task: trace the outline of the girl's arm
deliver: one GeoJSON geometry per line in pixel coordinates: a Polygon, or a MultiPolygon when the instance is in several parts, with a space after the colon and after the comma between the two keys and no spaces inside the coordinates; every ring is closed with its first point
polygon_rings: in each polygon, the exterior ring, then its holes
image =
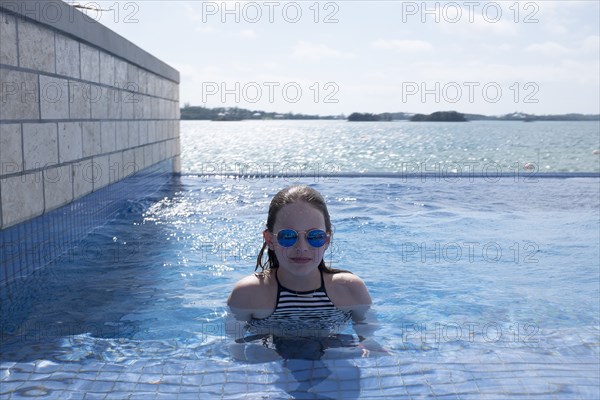
{"type": "Polygon", "coordinates": [[[228,298],[227,304],[236,320],[243,321],[249,321],[252,317],[252,289],[256,286],[253,277],[247,277],[237,282],[228,298]]]}
{"type": "Polygon", "coordinates": [[[264,318],[260,315],[264,314],[268,315],[272,312],[273,302],[277,292],[273,292],[273,288],[268,279],[254,275],[250,275],[237,282],[229,296],[227,303],[232,313],[238,320],[245,321],[250,321],[253,317],[258,318],[264,318]]]}

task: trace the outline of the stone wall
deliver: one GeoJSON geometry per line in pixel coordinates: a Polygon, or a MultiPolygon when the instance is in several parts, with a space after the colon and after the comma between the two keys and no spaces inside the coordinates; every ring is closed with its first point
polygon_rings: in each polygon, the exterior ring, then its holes
{"type": "Polygon", "coordinates": [[[176,173],[179,169],[179,73],[175,70],[67,4],[59,1],[1,1],[0,9],[0,229],[5,229],[53,210],[167,160],[176,173]]]}

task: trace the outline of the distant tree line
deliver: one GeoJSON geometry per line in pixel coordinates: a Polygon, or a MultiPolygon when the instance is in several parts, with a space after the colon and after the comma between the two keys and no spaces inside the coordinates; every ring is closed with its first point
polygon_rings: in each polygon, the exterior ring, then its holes
{"type": "Polygon", "coordinates": [[[344,119],[344,116],[324,116],[305,114],[285,113],[267,112],[260,110],[250,110],[236,107],[230,108],[226,107],[210,108],[185,105],[181,110],[181,120],[205,120],[224,121],[255,120],[274,119],[297,120],[322,119],[344,119]]]}
{"type": "MultiPolygon", "coordinates": [[[[348,121],[390,121],[399,120],[422,121],[475,121],[479,120],[502,121],[523,121],[527,122],[538,121],[600,121],[600,115],[579,114],[575,113],[556,115],[538,115],[516,112],[499,116],[489,116],[478,114],[464,114],[454,111],[440,111],[427,115],[401,112],[371,113],[352,112],[347,118],[348,121]]],[[[281,119],[286,120],[300,120],[319,119],[324,120],[347,119],[344,115],[333,115],[325,116],[306,114],[266,112],[261,110],[251,110],[235,107],[228,107],[208,108],[186,104],[181,110],[181,120],[204,120],[225,121],[281,119]]]]}
{"type": "Polygon", "coordinates": [[[414,114],[401,112],[376,114],[370,113],[361,113],[355,112],[349,115],[348,121],[380,121],[407,120],[417,122],[461,122],[482,120],[499,121],[523,121],[527,122],[540,121],[600,121],[600,115],[578,114],[574,113],[557,115],[538,115],[516,112],[499,116],[489,116],[478,114],[464,114],[454,111],[439,111],[428,115],[424,114],[414,114]]]}
{"type": "Polygon", "coordinates": [[[420,114],[416,114],[409,120],[415,122],[466,122],[464,114],[459,113],[455,111],[442,111],[436,112],[428,115],[420,114]]]}
{"type": "Polygon", "coordinates": [[[348,121],[381,121],[404,120],[409,119],[411,114],[401,112],[393,113],[382,113],[378,114],[368,113],[362,113],[354,112],[348,116],[348,121]]]}
{"type": "Polygon", "coordinates": [[[596,114],[581,114],[575,113],[551,115],[539,115],[516,112],[500,116],[489,116],[477,114],[465,114],[465,118],[472,121],[479,120],[515,121],[523,121],[527,122],[540,121],[600,121],[600,115],[596,114]]]}

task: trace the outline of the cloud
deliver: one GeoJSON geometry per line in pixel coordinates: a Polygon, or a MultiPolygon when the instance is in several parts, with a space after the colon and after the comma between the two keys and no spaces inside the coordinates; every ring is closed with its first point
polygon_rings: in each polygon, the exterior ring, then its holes
{"type": "Polygon", "coordinates": [[[591,35],[584,39],[582,45],[581,50],[585,52],[590,53],[597,56],[600,50],[600,36],[595,35],[591,35]]]}
{"type": "Polygon", "coordinates": [[[518,32],[518,28],[519,24],[514,23],[507,14],[504,18],[498,18],[492,15],[488,17],[481,12],[474,12],[471,16],[468,11],[464,11],[461,19],[457,23],[452,23],[445,19],[437,25],[442,33],[455,35],[458,34],[471,37],[475,35],[489,34],[503,37],[510,36],[515,36],[518,32]]]}
{"type": "Polygon", "coordinates": [[[371,43],[373,47],[386,50],[390,50],[402,52],[428,52],[433,50],[433,46],[429,42],[418,40],[389,40],[379,39],[371,43]]]}
{"type": "Polygon", "coordinates": [[[253,39],[257,37],[257,35],[255,31],[251,29],[240,30],[240,35],[242,38],[249,39],[253,39]]]}
{"type": "Polygon", "coordinates": [[[600,37],[596,35],[592,35],[583,39],[578,43],[573,43],[573,46],[569,48],[555,42],[548,41],[541,43],[535,43],[530,45],[525,48],[525,51],[546,56],[557,57],[564,57],[580,55],[584,57],[587,56],[597,57],[600,49],[600,37]]]}
{"type": "Polygon", "coordinates": [[[213,27],[209,26],[199,26],[195,28],[194,29],[195,32],[206,33],[213,33],[217,32],[213,27]]]}
{"type": "Polygon", "coordinates": [[[572,50],[561,45],[555,42],[548,41],[543,43],[535,43],[530,45],[525,48],[525,51],[528,52],[536,53],[548,56],[564,56],[572,53],[572,50]]]}
{"type": "Polygon", "coordinates": [[[546,30],[552,34],[557,35],[564,35],[568,33],[569,31],[567,27],[563,25],[557,23],[555,24],[546,24],[542,26],[546,29],[546,30]]]}
{"type": "Polygon", "coordinates": [[[314,43],[303,41],[298,41],[294,46],[292,56],[299,59],[320,60],[326,58],[344,59],[355,58],[353,53],[344,52],[330,47],[322,43],[314,43]]]}

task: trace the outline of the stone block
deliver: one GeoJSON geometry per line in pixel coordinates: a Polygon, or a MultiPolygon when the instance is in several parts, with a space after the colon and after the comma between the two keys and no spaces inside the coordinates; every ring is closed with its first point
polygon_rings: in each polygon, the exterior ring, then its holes
{"type": "Polygon", "coordinates": [[[154,154],[153,145],[149,144],[143,147],[144,153],[144,168],[145,168],[154,164],[155,160],[154,159],[154,154]]]}
{"type": "Polygon", "coordinates": [[[134,154],[135,164],[138,171],[139,171],[145,168],[144,149],[144,147],[136,147],[134,150],[134,154]]]}
{"type": "Polygon", "coordinates": [[[173,83],[169,80],[165,79],[164,82],[164,97],[169,100],[174,100],[173,83]]]}
{"type": "Polygon", "coordinates": [[[177,140],[175,139],[170,139],[168,142],[168,151],[167,158],[171,158],[179,154],[179,152],[177,146],[177,140]]]}
{"type": "Polygon", "coordinates": [[[67,123],[58,123],[58,132],[59,154],[59,163],[63,163],[76,160],[81,159],[83,155],[82,136],[82,122],[69,122],[67,123]]]}
{"type": "Polygon", "coordinates": [[[128,67],[127,62],[117,58],[115,58],[115,82],[117,87],[123,89],[128,86],[128,67]]]}
{"type": "Polygon", "coordinates": [[[113,183],[123,179],[123,152],[117,152],[109,155],[109,183],[113,183]]]}
{"type": "Polygon", "coordinates": [[[17,47],[17,34],[16,21],[15,17],[9,15],[4,13],[0,13],[0,44],[0,64],[5,64],[14,66],[18,66],[17,47]]]}
{"type": "Polygon", "coordinates": [[[70,78],[80,78],[80,59],[79,42],[56,33],[56,74],[64,75],[70,78]]]}
{"type": "Polygon", "coordinates": [[[167,159],[167,153],[166,142],[164,141],[158,143],[158,160],[161,161],[167,159]]]}
{"type": "Polygon", "coordinates": [[[166,158],[170,158],[174,156],[174,149],[175,145],[174,140],[170,139],[172,140],[168,140],[165,142],[166,148],[166,158]]]}
{"type": "Polygon", "coordinates": [[[148,143],[148,125],[149,121],[140,120],[139,122],[138,120],[139,130],[139,145],[144,145],[148,143]]]}
{"type": "Polygon", "coordinates": [[[104,52],[100,51],[99,55],[100,69],[100,83],[111,86],[115,86],[115,58],[111,55],[104,52]]]}
{"type": "Polygon", "coordinates": [[[177,129],[177,124],[172,120],[168,120],[167,124],[168,124],[167,130],[168,134],[167,138],[170,139],[172,139],[176,137],[177,129]]]}
{"type": "Polygon", "coordinates": [[[122,116],[121,114],[122,119],[126,119],[129,120],[134,119],[134,104],[137,100],[137,94],[133,92],[125,90],[121,90],[119,93],[119,97],[121,100],[121,105],[122,111],[121,109],[122,116]]]}
{"type": "Polygon", "coordinates": [[[152,146],[148,144],[146,146],[142,147],[142,149],[144,153],[144,163],[141,168],[146,168],[153,164],[154,164],[154,159],[153,161],[154,154],[152,151],[152,146]]]}
{"type": "Polygon", "coordinates": [[[148,136],[147,143],[152,143],[156,141],[156,121],[150,120],[152,121],[147,121],[147,132],[148,136]]]}
{"type": "Polygon", "coordinates": [[[162,120],[158,120],[154,122],[155,124],[155,141],[160,141],[164,140],[165,134],[165,122],[167,121],[162,120]]]}
{"type": "Polygon", "coordinates": [[[39,88],[38,75],[24,72],[11,70],[0,68],[0,85],[2,85],[2,95],[0,98],[0,120],[7,120],[34,119],[39,119],[40,114],[39,103],[39,88]]]}
{"type": "Polygon", "coordinates": [[[73,194],[74,199],[79,198],[92,192],[93,190],[93,184],[94,168],[93,159],[90,159],[76,163],[72,165],[73,194]]]}
{"type": "Polygon", "coordinates": [[[42,176],[41,171],[14,177],[2,178],[2,189],[0,203],[2,210],[3,228],[14,225],[28,219],[42,214],[44,209],[44,198],[42,176]]]}
{"type": "Polygon", "coordinates": [[[93,95],[91,99],[91,115],[92,119],[121,119],[121,103],[117,92],[114,88],[110,88],[103,86],[94,85],[92,89],[93,95]]]}
{"type": "Polygon", "coordinates": [[[142,168],[146,168],[153,164],[154,163],[153,158],[154,155],[152,151],[152,146],[148,144],[146,146],[142,147],[142,148],[144,152],[144,163],[142,168]]]}
{"type": "Polygon", "coordinates": [[[18,40],[19,66],[41,71],[55,73],[55,55],[54,32],[42,27],[42,26],[23,20],[19,20],[18,27],[18,40]]]}
{"type": "Polygon", "coordinates": [[[120,96],[120,91],[116,89],[112,88],[105,88],[106,92],[108,105],[107,110],[109,120],[110,119],[122,119],[122,99],[120,96]]]}
{"type": "Polygon", "coordinates": [[[170,82],[171,88],[169,98],[178,102],[179,102],[179,84],[178,84],[174,82],[170,82]]]}
{"type": "Polygon", "coordinates": [[[139,122],[137,121],[128,121],[127,124],[127,133],[128,142],[127,147],[130,148],[134,147],[139,145],[139,122]]]}
{"type": "Polygon", "coordinates": [[[129,84],[133,91],[138,92],[140,92],[139,75],[139,69],[137,66],[128,63],[127,66],[127,83],[129,84]]]}
{"type": "Polygon", "coordinates": [[[69,81],[69,115],[70,119],[91,119],[91,102],[90,97],[92,93],[92,85],[76,81],[69,81]]]}
{"type": "Polygon", "coordinates": [[[40,101],[40,105],[41,119],[69,119],[69,100],[68,81],[61,79],[44,75],[39,75],[40,101]]]}
{"type": "Polygon", "coordinates": [[[24,170],[38,169],[58,163],[58,148],[57,123],[25,123],[23,126],[23,143],[24,165],[24,170]]]}
{"type": "Polygon", "coordinates": [[[170,118],[172,118],[178,120],[180,119],[180,108],[179,103],[178,101],[173,103],[173,109],[170,118]]]}
{"type": "Polygon", "coordinates": [[[123,152],[123,177],[127,177],[139,171],[139,167],[135,164],[135,150],[127,150],[123,152]]]}
{"type": "Polygon", "coordinates": [[[109,155],[105,155],[97,157],[93,157],[92,161],[94,165],[92,178],[93,182],[93,190],[96,191],[108,185],[110,176],[109,159],[109,155]]]}
{"type": "Polygon", "coordinates": [[[43,171],[44,183],[44,194],[45,204],[44,211],[47,212],[66,204],[72,201],[73,197],[72,179],[71,172],[71,165],[69,164],[58,167],[49,168],[43,171]]]}
{"type": "Polygon", "coordinates": [[[0,175],[19,172],[23,171],[22,148],[21,124],[0,124],[0,156],[1,164],[0,175]]]}
{"type": "Polygon", "coordinates": [[[82,133],[83,153],[83,157],[87,157],[94,156],[98,155],[102,153],[101,126],[100,122],[95,121],[93,122],[82,122],[82,133]]]}
{"type": "Polygon", "coordinates": [[[162,119],[172,119],[173,101],[164,99],[162,100],[161,111],[162,119]]]}
{"type": "Polygon", "coordinates": [[[128,121],[116,121],[116,150],[123,150],[128,148],[128,144],[129,140],[128,135],[129,135],[128,128],[129,124],[128,121]]]}
{"type": "Polygon", "coordinates": [[[173,119],[174,107],[173,108],[174,102],[171,100],[164,100],[163,98],[161,106],[161,117],[162,119],[166,119],[168,120],[173,119]]]}
{"type": "Polygon", "coordinates": [[[80,45],[81,75],[81,79],[96,83],[100,82],[100,70],[99,51],[96,49],[82,43],[80,45]]]}
{"type": "Polygon", "coordinates": [[[164,79],[163,77],[159,78],[159,82],[158,86],[159,88],[158,92],[158,96],[162,98],[169,98],[169,87],[168,80],[164,79]]]}
{"type": "Polygon", "coordinates": [[[116,150],[116,125],[114,121],[101,121],[101,133],[102,153],[106,153],[111,152],[116,150]]]}
{"type": "Polygon", "coordinates": [[[91,119],[108,119],[108,103],[107,88],[97,85],[90,85],[89,92],[93,94],[90,98],[91,108],[91,119]]]}
{"type": "Polygon", "coordinates": [[[139,93],[145,94],[146,95],[149,93],[148,88],[148,78],[149,74],[146,70],[140,69],[138,69],[138,81],[139,93]]]}
{"type": "Polygon", "coordinates": [[[152,147],[152,151],[153,155],[152,156],[153,160],[153,164],[157,163],[161,161],[162,161],[160,153],[160,148],[161,143],[155,143],[151,145],[152,147]]]}
{"type": "Polygon", "coordinates": [[[153,119],[153,113],[152,115],[153,107],[153,98],[149,96],[143,96],[142,101],[142,118],[150,120],[151,119],[153,119]]]}
{"type": "Polygon", "coordinates": [[[146,93],[151,96],[157,96],[157,84],[159,77],[153,73],[149,72],[146,75],[146,89],[147,87],[146,93]]]}
{"type": "Polygon", "coordinates": [[[137,93],[136,94],[136,100],[133,104],[133,109],[134,119],[135,119],[139,120],[144,119],[143,114],[143,107],[144,95],[137,93]]]}
{"type": "Polygon", "coordinates": [[[176,123],[175,124],[175,128],[176,134],[175,132],[175,137],[179,138],[181,134],[181,128],[180,119],[178,118],[172,122],[176,123]]]}
{"type": "Polygon", "coordinates": [[[173,137],[173,131],[172,133],[173,127],[173,125],[171,120],[164,120],[163,123],[164,124],[163,133],[164,134],[163,139],[165,140],[169,139],[173,137]]]}
{"type": "Polygon", "coordinates": [[[161,118],[160,115],[161,114],[160,107],[160,103],[161,99],[153,97],[152,99],[151,97],[151,114],[150,118],[156,120],[161,118]]]}

